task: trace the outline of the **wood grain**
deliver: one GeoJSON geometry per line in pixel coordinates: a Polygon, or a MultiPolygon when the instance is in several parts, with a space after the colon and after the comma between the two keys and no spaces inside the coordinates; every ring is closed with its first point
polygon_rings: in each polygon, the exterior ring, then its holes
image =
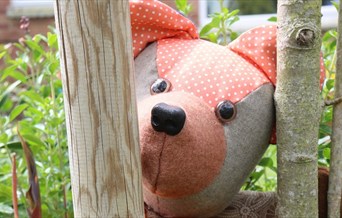
{"type": "Polygon", "coordinates": [[[129,3],[125,0],[93,0],[89,1],[79,0],[56,0],[55,10],[56,22],[59,34],[62,76],[66,114],[73,199],[75,217],[142,217],[144,208],[141,187],[141,173],[140,156],[136,103],[134,84],[134,73],[130,26],[129,3]]]}

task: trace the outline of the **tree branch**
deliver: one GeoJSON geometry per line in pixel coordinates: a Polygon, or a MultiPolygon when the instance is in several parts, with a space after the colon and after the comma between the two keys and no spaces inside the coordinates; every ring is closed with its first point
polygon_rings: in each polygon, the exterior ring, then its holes
{"type": "Polygon", "coordinates": [[[275,94],[276,118],[278,153],[278,217],[318,217],[317,202],[317,146],[321,103],[319,86],[320,62],[320,47],[321,43],[320,30],[320,10],[321,0],[315,0],[305,1],[297,0],[278,0],[278,7],[277,65],[277,86],[275,94]]]}
{"type": "MultiPolygon", "coordinates": [[[[333,114],[332,137],[331,149],[330,172],[329,182],[328,199],[328,218],[339,218],[340,216],[341,193],[342,189],[341,187],[342,179],[342,104],[340,104],[342,97],[336,99],[337,103],[333,105],[333,114]]],[[[342,8],[340,4],[339,10],[338,27],[337,50],[336,68],[335,85],[335,96],[342,96],[342,8]]]]}

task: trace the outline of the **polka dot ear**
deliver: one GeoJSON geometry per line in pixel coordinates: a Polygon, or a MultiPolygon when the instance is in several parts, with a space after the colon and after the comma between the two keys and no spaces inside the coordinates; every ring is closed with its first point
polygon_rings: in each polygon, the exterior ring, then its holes
{"type": "Polygon", "coordinates": [[[169,91],[171,87],[171,83],[166,79],[162,78],[158,78],[151,86],[150,91],[152,96],[153,95],[167,92],[169,91]]]}
{"type": "Polygon", "coordinates": [[[236,114],[236,109],[235,105],[231,102],[227,100],[223,101],[220,101],[222,102],[218,103],[215,109],[215,113],[217,117],[221,122],[226,123],[230,122],[231,121],[235,118],[236,114]]]}
{"type": "Polygon", "coordinates": [[[166,38],[171,38],[173,37],[183,39],[195,39],[199,37],[197,31],[196,26],[187,18],[183,16],[172,8],[161,2],[156,0],[131,0],[130,3],[131,27],[132,34],[133,40],[133,52],[135,57],[151,42],[166,38]]]}
{"type": "Polygon", "coordinates": [[[274,85],[276,84],[276,39],[277,25],[264,25],[252,29],[242,34],[241,36],[227,46],[233,51],[240,55],[247,60],[257,65],[274,85]]]}

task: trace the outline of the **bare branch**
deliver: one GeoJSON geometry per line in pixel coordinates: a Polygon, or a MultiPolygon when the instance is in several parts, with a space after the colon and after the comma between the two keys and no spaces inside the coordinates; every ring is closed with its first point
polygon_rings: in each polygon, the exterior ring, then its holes
{"type": "MultiPolygon", "coordinates": [[[[342,104],[340,104],[342,97],[336,99],[337,103],[333,105],[333,114],[332,137],[331,149],[330,172],[329,182],[328,199],[328,218],[340,218],[340,211],[342,184],[342,120],[342,104]]],[[[335,96],[342,96],[342,5],[340,5],[339,10],[338,27],[337,50],[336,68],[335,85],[335,96]]]]}

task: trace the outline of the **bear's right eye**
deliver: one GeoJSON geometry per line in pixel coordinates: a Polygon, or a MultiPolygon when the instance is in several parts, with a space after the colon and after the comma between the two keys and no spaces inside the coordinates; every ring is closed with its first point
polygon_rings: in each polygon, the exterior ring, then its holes
{"type": "Polygon", "coordinates": [[[150,90],[152,95],[158,94],[160,93],[164,93],[168,91],[171,87],[171,83],[167,80],[163,78],[159,78],[151,85],[151,89],[150,90]]]}
{"type": "Polygon", "coordinates": [[[219,103],[218,104],[215,109],[215,113],[218,118],[221,122],[226,123],[231,121],[235,118],[236,114],[236,109],[235,105],[231,102],[227,100],[226,100],[219,103]]]}

